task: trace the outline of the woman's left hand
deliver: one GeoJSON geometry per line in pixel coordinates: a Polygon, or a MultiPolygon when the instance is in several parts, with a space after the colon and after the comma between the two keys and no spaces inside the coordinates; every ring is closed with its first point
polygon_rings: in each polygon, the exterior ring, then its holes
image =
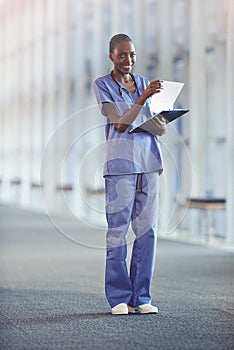
{"type": "Polygon", "coordinates": [[[167,128],[167,124],[165,118],[162,116],[158,116],[149,120],[150,125],[156,130],[156,134],[159,136],[161,136],[166,133],[167,128]]]}

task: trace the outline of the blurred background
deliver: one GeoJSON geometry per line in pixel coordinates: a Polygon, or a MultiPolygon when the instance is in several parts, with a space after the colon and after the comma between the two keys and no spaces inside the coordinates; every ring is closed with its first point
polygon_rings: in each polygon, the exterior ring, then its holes
{"type": "Polygon", "coordinates": [[[127,33],[132,38],[136,48],[137,60],[134,71],[152,80],[157,78],[184,82],[185,86],[177,101],[176,107],[190,108],[190,113],[169,125],[167,134],[160,139],[164,156],[165,169],[161,179],[159,232],[162,236],[185,240],[223,244],[234,244],[234,121],[234,0],[85,0],[0,0],[0,74],[1,78],[0,111],[0,203],[10,205],[16,205],[38,211],[47,211],[48,215],[69,218],[76,218],[96,228],[105,227],[104,202],[104,187],[102,172],[105,151],[104,134],[104,120],[100,115],[93,91],[93,81],[99,76],[107,74],[111,69],[111,63],[108,58],[108,44],[111,36],[119,32],[127,33]]]}

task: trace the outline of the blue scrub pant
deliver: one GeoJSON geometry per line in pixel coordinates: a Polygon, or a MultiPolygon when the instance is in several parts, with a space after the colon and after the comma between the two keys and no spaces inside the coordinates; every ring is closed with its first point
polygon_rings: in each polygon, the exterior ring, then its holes
{"type": "Polygon", "coordinates": [[[136,306],[151,302],[150,288],[154,267],[156,250],[157,230],[158,176],[156,171],[151,173],[121,175],[109,175],[105,177],[106,198],[106,215],[108,226],[107,239],[106,271],[105,276],[105,290],[107,299],[111,307],[121,303],[125,303],[132,306],[136,306]],[[127,253],[126,236],[130,221],[135,235],[135,240],[133,246],[129,274],[126,262],[127,253]]]}

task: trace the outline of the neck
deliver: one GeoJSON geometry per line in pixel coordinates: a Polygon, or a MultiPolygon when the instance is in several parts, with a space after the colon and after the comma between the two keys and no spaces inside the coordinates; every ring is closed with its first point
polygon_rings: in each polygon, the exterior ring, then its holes
{"type": "Polygon", "coordinates": [[[131,74],[129,73],[125,74],[115,70],[116,69],[112,70],[111,74],[114,79],[120,81],[122,83],[126,83],[130,81],[131,80],[132,80],[131,74]]]}

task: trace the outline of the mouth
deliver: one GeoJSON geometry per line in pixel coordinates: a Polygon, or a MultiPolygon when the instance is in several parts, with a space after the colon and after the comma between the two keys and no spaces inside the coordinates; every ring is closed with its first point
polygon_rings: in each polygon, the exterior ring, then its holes
{"type": "Polygon", "coordinates": [[[132,65],[123,65],[123,68],[126,69],[131,69],[132,67],[132,65]]]}

